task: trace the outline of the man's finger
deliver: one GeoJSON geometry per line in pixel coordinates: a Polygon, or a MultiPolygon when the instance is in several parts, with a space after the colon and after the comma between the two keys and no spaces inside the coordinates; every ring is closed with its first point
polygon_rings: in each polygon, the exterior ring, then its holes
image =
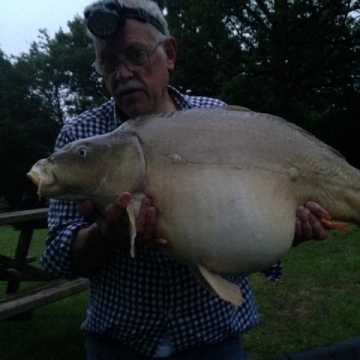
{"type": "Polygon", "coordinates": [[[154,235],[156,228],[157,221],[157,217],[156,208],[152,206],[147,208],[146,217],[146,223],[145,221],[146,226],[144,227],[143,232],[145,237],[152,236],[154,235]]]}
{"type": "Polygon", "coordinates": [[[128,205],[131,199],[131,194],[126,192],[117,197],[112,207],[111,208],[107,217],[108,222],[118,223],[124,219],[124,215],[126,212],[126,208],[128,205]]]}
{"type": "Polygon", "coordinates": [[[323,219],[330,220],[331,218],[330,214],[323,208],[317,203],[312,201],[308,201],[307,203],[306,201],[305,207],[310,210],[310,212],[314,215],[319,219],[323,219]]]}
{"type": "Polygon", "coordinates": [[[309,217],[311,216],[311,211],[303,206],[299,206],[296,212],[297,220],[296,227],[297,225],[296,232],[296,238],[300,240],[305,241],[312,239],[313,235],[312,227],[309,221],[309,217]]]}
{"type": "Polygon", "coordinates": [[[312,230],[312,235],[314,239],[319,240],[323,240],[327,238],[327,231],[326,231],[321,223],[318,218],[317,218],[313,215],[311,213],[308,219],[308,220],[312,230]]]}
{"type": "Polygon", "coordinates": [[[168,240],[163,238],[144,238],[140,237],[140,241],[142,241],[143,245],[150,247],[162,247],[168,245],[168,240]]]}
{"type": "Polygon", "coordinates": [[[151,203],[150,199],[146,198],[142,201],[142,203],[140,209],[140,211],[135,223],[136,225],[137,233],[142,235],[144,233],[146,226],[147,217],[147,213],[151,204],[151,203]]]}

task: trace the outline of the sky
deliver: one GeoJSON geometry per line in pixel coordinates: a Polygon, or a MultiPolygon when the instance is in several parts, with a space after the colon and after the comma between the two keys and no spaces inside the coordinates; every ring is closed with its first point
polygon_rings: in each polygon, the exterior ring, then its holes
{"type": "Polygon", "coordinates": [[[66,32],[68,31],[67,22],[73,20],[76,15],[83,16],[83,11],[86,6],[95,1],[93,0],[0,0],[0,48],[7,56],[14,55],[16,56],[24,52],[28,52],[31,43],[38,40],[39,29],[47,29],[50,38],[53,38],[56,32],[61,28],[66,32]]]}

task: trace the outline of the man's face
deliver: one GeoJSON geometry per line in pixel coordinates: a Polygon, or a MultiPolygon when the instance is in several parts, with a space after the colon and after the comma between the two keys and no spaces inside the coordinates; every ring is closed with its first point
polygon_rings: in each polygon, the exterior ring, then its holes
{"type": "Polygon", "coordinates": [[[176,44],[173,38],[166,39],[164,43],[159,43],[155,36],[156,32],[151,25],[134,20],[128,19],[123,29],[111,38],[106,40],[96,39],[95,44],[98,61],[110,62],[116,59],[121,60],[128,54],[136,54],[137,51],[142,51],[149,54],[149,60],[144,67],[134,70],[128,69],[124,63],[120,61],[116,71],[110,75],[105,75],[104,79],[108,90],[114,99],[117,105],[124,113],[130,117],[135,117],[141,115],[150,113],[168,111],[168,105],[169,97],[167,92],[167,88],[169,80],[169,71],[174,69],[176,50],[176,44]]]}

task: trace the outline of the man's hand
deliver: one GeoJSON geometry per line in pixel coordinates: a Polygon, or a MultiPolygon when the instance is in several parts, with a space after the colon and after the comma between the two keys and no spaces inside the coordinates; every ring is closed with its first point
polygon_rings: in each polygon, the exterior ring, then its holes
{"type": "MultiPolygon", "coordinates": [[[[132,197],[130,193],[126,192],[117,197],[106,218],[95,208],[94,203],[90,200],[85,200],[79,203],[78,202],[77,211],[85,217],[94,221],[97,225],[102,236],[117,244],[124,242],[128,243],[129,239],[129,221],[126,209],[132,197]]],[[[151,241],[150,243],[154,245],[166,245],[167,241],[164,239],[154,239],[153,237],[156,227],[156,210],[149,198],[145,198],[142,203],[139,214],[136,221],[137,236],[145,241],[151,241]]]]}
{"type": "MultiPolygon", "coordinates": [[[[124,193],[117,197],[107,216],[103,216],[96,208],[92,200],[86,200],[78,203],[77,208],[78,212],[88,219],[94,221],[90,226],[79,229],[71,244],[70,257],[74,271],[84,276],[88,276],[96,271],[113,255],[116,248],[123,244],[130,245],[130,227],[128,215],[126,209],[131,199],[131,193],[124,193]]],[[[144,199],[141,206],[139,215],[136,221],[137,234],[139,235],[139,240],[144,239],[149,245],[162,246],[167,244],[166,239],[154,239],[154,234],[156,226],[156,210],[152,205],[150,199],[144,199]]]]}
{"type": "Polygon", "coordinates": [[[330,220],[331,218],[330,214],[318,204],[309,200],[304,206],[299,206],[296,213],[297,217],[295,227],[295,235],[294,237],[293,246],[296,246],[301,243],[312,239],[321,240],[325,239],[327,236],[327,232],[321,223],[321,219],[330,220]]]}
{"type": "Polygon", "coordinates": [[[145,198],[142,202],[139,214],[135,222],[137,231],[137,235],[138,239],[136,239],[142,241],[146,245],[155,246],[159,246],[168,245],[168,240],[161,238],[155,238],[154,235],[156,228],[157,215],[156,208],[152,204],[150,198],[145,198]]]}

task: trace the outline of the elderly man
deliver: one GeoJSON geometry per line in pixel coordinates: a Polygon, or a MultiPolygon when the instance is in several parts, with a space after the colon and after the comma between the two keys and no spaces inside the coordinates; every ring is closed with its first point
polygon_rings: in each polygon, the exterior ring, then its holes
{"type": "MultiPolygon", "coordinates": [[[[81,275],[90,278],[90,300],[86,319],[82,326],[89,334],[86,346],[88,359],[145,359],[158,358],[181,359],[247,359],[238,335],[258,323],[258,315],[248,281],[245,277],[232,276],[227,278],[240,287],[245,301],[240,307],[236,307],[210,294],[200,286],[188,268],[166,257],[158,248],[167,244],[166,239],[154,239],[150,241],[153,246],[145,246],[138,250],[136,259],[131,258],[124,244],[128,242],[126,207],[131,198],[131,193],[120,194],[106,219],[97,213],[90,200],[79,204],[51,201],[49,216],[49,232],[46,249],[41,261],[47,270],[55,274],[70,277],[81,275]]],[[[89,110],[70,121],[64,126],[57,139],[56,150],[71,141],[111,131],[130,118],[145,114],[173,111],[196,107],[223,106],[223,102],[216,99],[184,95],[169,85],[169,72],[174,69],[177,49],[176,40],[170,35],[163,15],[156,3],[150,0],[107,0],[90,5],[85,10],[87,25],[92,36],[96,54],[95,68],[103,78],[112,98],[98,108],[89,110]]],[[[296,226],[297,242],[317,238],[325,238],[326,234],[319,221],[321,217],[329,218],[328,214],[316,204],[310,203],[298,209],[298,218],[296,226]]],[[[149,199],[144,199],[136,224],[138,233],[146,240],[154,233],[156,222],[156,210],[149,199]]],[[[280,275],[280,265],[276,265],[265,273],[275,281],[280,275]]]]}

